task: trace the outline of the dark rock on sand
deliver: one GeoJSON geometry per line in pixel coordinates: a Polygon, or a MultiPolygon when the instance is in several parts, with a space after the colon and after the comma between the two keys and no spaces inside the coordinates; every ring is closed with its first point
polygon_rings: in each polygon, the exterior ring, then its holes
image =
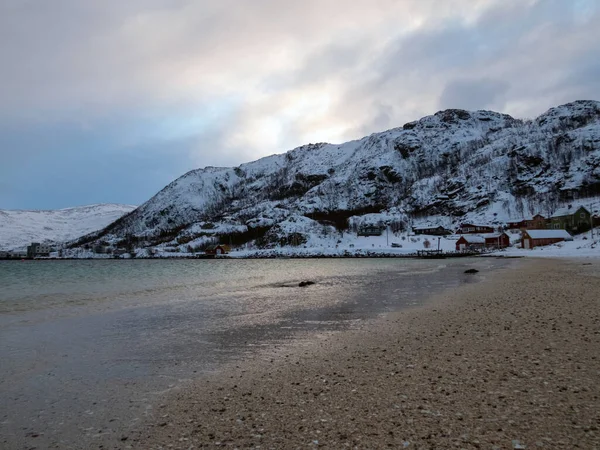
{"type": "Polygon", "coordinates": [[[308,286],[313,285],[316,283],[312,281],[301,281],[298,286],[300,287],[304,287],[308,286]]]}
{"type": "Polygon", "coordinates": [[[464,271],[465,274],[474,274],[480,272],[476,269],[469,269],[464,271]]]}

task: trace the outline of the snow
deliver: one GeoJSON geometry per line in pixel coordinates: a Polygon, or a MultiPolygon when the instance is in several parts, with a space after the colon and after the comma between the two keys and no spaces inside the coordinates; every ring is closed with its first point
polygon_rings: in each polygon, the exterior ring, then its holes
{"type": "Polygon", "coordinates": [[[589,231],[582,235],[574,236],[572,241],[565,241],[552,245],[537,247],[533,249],[524,249],[517,247],[511,247],[501,252],[504,256],[533,257],[566,258],[572,259],[573,258],[600,258],[600,228],[596,228],[593,232],[593,237],[589,231]]]}
{"type": "Polygon", "coordinates": [[[50,242],[57,243],[71,240],[88,233],[101,229],[119,218],[135,209],[136,206],[115,204],[98,204],[93,205],[53,210],[0,210],[0,249],[9,250],[22,249],[33,242],[50,242]]]}
{"type": "Polygon", "coordinates": [[[553,213],[551,217],[555,218],[556,217],[560,217],[570,215],[574,213],[582,207],[586,208],[585,207],[584,205],[567,205],[569,206],[562,207],[558,209],[553,213]]]}
{"type": "Polygon", "coordinates": [[[463,235],[462,238],[469,244],[485,244],[485,238],[481,236],[477,235],[463,235]]]}
{"type": "Polygon", "coordinates": [[[324,234],[314,233],[310,235],[305,245],[297,246],[280,246],[269,249],[258,249],[250,247],[234,249],[229,255],[233,257],[287,256],[362,256],[373,255],[405,256],[427,248],[424,242],[428,241],[431,249],[437,249],[439,240],[440,249],[446,252],[455,252],[456,237],[448,236],[449,237],[428,236],[424,235],[414,236],[407,233],[394,233],[384,230],[381,236],[358,236],[354,233],[334,234],[324,234]],[[392,243],[401,246],[392,248],[392,243]]]}
{"type": "MultiPolygon", "coordinates": [[[[133,234],[142,242],[141,247],[152,247],[160,253],[183,253],[187,245],[201,245],[232,233],[240,234],[272,227],[263,240],[253,238],[239,252],[275,251],[308,253],[331,252],[405,252],[423,248],[423,241],[413,242],[408,233],[392,235],[393,231],[441,226],[453,230],[461,223],[475,223],[499,228],[510,218],[531,216],[538,212],[545,215],[572,202],[576,195],[598,195],[594,187],[600,180],[600,102],[582,101],[556,107],[532,121],[523,121],[492,111],[445,110],[396,128],[342,144],[311,144],[231,168],[208,167],[191,171],[174,181],[122,220],[89,237],[89,243],[104,241],[114,244],[133,234]],[[383,237],[357,237],[356,227],[374,225],[388,227],[383,237]],[[302,245],[288,248],[289,239],[302,245]],[[340,221],[348,223],[349,230],[339,226],[340,221]],[[403,246],[391,248],[392,239],[403,246]]],[[[439,241],[453,251],[457,236],[452,236],[439,241]]],[[[592,198],[578,199],[586,205],[592,198]]],[[[429,240],[437,245],[437,236],[429,240]]]]}
{"type": "Polygon", "coordinates": [[[488,233],[484,234],[479,235],[485,239],[493,239],[501,237],[504,233],[488,233]]]}
{"type": "Polygon", "coordinates": [[[566,240],[571,240],[573,239],[570,233],[565,230],[527,230],[527,234],[533,239],[555,239],[562,238],[566,240]]]}

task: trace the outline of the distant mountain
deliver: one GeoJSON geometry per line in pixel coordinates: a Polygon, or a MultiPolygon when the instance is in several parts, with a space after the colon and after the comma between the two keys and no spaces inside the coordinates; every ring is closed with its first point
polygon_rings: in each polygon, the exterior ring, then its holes
{"type": "Polygon", "coordinates": [[[275,246],[288,242],[297,245],[321,227],[330,227],[327,232],[337,232],[358,223],[395,223],[395,228],[405,228],[417,222],[439,223],[450,226],[466,219],[498,224],[510,217],[522,217],[537,212],[549,213],[572,200],[600,194],[600,101],[576,101],[550,110],[533,120],[525,121],[491,111],[446,110],[396,128],[339,145],[321,143],[307,145],[232,168],[207,167],[189,172],[170,184],[136,210],[74,244],[78,246],[93,242],[142,247],[200,243],[214,238],[238,242],[253,240],[260,246],[275,246]]]}
{"type": "Polygon", "coordinates": [[[88,233],[99,230],[135,209],[136,206],[115,204],[99,204],[54,210],[0,210],[0,249],[13,249],[22,248],[33,242],[62,242],[71,240],[88,233]]]}

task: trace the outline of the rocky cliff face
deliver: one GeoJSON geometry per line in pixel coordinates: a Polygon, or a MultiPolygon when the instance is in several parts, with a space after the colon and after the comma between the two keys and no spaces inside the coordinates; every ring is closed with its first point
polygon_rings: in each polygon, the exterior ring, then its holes
{"type": "Polygon", "coordinates": [[[282,228],[293,234],[314,226],[316,222],[339,229],[361,222],[393,221],[401,227],[416,221],[442,222],[448,225],[463,220],[484,220],[494,223],[540,211],[548,212],[573,198],[600,194],[600,101],[578,101],[551,109],[532,121],[524,121],[491,111],[446,110],[390,130],[338,145],[321,143],[305,145],[283,154],[268,157],[232,168],[209,167],[192,171],[176,180],[134,211],[98,232],[79,240],[76,245],[103,240],[110,244],[131,238],[141,247],[167,242],[188,242],[201,237],[235,234],[242,240],[258,237],[252,230],[261,230],[261,236],[282,228]]]}

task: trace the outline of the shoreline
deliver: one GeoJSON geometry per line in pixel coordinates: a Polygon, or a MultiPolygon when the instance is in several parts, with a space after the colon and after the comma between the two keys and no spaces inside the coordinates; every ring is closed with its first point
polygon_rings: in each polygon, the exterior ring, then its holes
{"type": "Polygon", "coordinates": [[[482,274],[487,279],[432,297],[425,306],[392,313],[364,324],[361,329],[314,337],[309,346],[280,349],[204,377],[166,397],[163,405],[151,412],[148,423],[127,443],[135,448],[193,448],[205,446],[280,448],[322,447],[393,448],[514,448],[524,444],[529,448],[594,448],[600,446],[600,414],[597,407],[600,395],[597,379],[600,368],[600,350],[600,305],[594,296],[600,288],[600,262],[582,264],[578,261],[523,259],[510,268],[482,274]]]}
{"type": "Polygon", "coordinates": [[[289,254],[273,252],[274,253],[260,253],[245,255],[232,255],[228,254],[220,256],[211,255],[189,256],[164,256],[127,258],[113,257],[87,257],[83,258],[69,257],[8,258],[0,258],[0,261],[85,261],[93,260],[114,261],[155,260],[242,260],[265,259],[364,259],[371,258],[375,259],[384,258],[413,259],[447,259],[488,257],[503,258],[523,258],[528,255],[507,255],[497,252],[477,252],[473,253],[465,252],[454,252],[442,253],[443,257],[439,258],[431,256],[421,256],[416,253],[392,253],[367,251],[361,252],[341,254],[327,253],[303,253],[289,254]]]}
{"type": "Polygon", "coordinates": [[[198,263],[186,261],[117,265],[93,261],[81,263],[14,265],[13,280],[2,303],[5,314],[0,314],[3,368],[0,379],[4,387],[1,397],[0,441],[9,448],[36,446],[40,448],[126,448],[133,440],[132,432],[160,405],[164,392],[175,391],[206,374],[225,373],[235,368],[236,361],[277,359],[276,353],[287,351],[296,346],[307,349],[324,336],[355,328],[391,310],[415,307],[433,293],[480,279],[480,275],[465,275],[464,271],[475,266],[484,273],[510,265],[513,261],[489,258],[440,262],[407,260],[285,261],[198,263]],[[44,283],[46,295],[35,297],[40,280],[44,283]],[[316,285],[303,288],[298,285],[302,280],[314,280],[316,285]],[[28,282],[32,289],[24,291],[18,279],[28,282]],[[57,279],[57,284],[45,285],[47,278],[57,279]],[[228,274],[239,281],[233,286],[228,274]],[[104,286],[109,278],[112,283],[109,290],[104,286]],[[199,267],[204,268],[201,278],[197,276],[199,267]],[[130,437],[127,441],[119,441],[123,435],[130,437]]]}

